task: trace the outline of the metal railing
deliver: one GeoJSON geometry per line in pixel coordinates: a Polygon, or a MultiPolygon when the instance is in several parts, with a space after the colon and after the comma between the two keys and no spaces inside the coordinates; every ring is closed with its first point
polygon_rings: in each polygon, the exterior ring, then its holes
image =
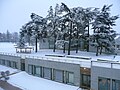
{"type": "Polygon", "coordinates": [[[59,57],[52,57],[42,56],[44,57],[38,56],[27,55],[21,54],[23,55],[12,53],[6,53],[0,52],[0,54],[5,55],[16,56],[24,59],[28,58],[32,58],[33,60],[37,59],[42,60],[52,61],[61,62],[69,63],[78,64],[82,67],[92,68],[90,67],[93,66],[104,67],[109,68],[120,69],[120,63],[118,62],[109,61],[105,60],[107,61],[103,60],[99,60],[97,61],[93,60],[89,60],[81,59],[73,58],[59,57]]]}
{"type": "Polygon", "coordinates": [[[34,60],[36,59],[43,60],[51,61],[62,62],[68,63],[79,64],[83,67],[87,67],[90,68],[91,64],[91,60],[80,59],[78,58],[74,58],[60,57],[55,57],[41,56],[43,57],[39,56],[25,55],[23,53],[23,55],[12,53],[6,53],[0,52],[0,54],[5,55],[16,56],[21,58],[24,59],[28,58],[29,59],[30,58],[34,60]]]}
{"type": "Polygon", "coordinates": [[[111,68],[116,69],[120,69],[120,63],[118,62],[109,62],[105,61],[107,62],[103,61],[104,62],[96,61],[91,61],[91,67],[94,66],[100,67],[111,68]]]}

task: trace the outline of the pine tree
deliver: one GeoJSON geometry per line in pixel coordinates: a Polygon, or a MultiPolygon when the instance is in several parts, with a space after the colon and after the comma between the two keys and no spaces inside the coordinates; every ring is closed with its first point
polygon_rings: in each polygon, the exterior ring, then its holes
{"type": "Polygon", "coordinates": [[[84,27],[86,30],[85,29],[84,39],[86,42],[87,46],[86,49],[88,53],[89,51],[89,43],[90,29],[90,25],[91,21],[95,18],[94,17],[98,12],[98,8],[92,8],[91,7],[83,9],[83,15],[84,27]]]}
{"type": "Polygon", "coordinates": [[[116,25],[115,24],[115,20],[119,19],[118,18],[118,16],[110,16],[110,7],[113,5],[106,6],[108,5],[104,5],[100,12],[99,12],[95,18],[93,23],[92,24],[94,30],[93,39],[93,44],[96,48],[97,47],[96,57],[100,51],[100,55],[102,52],[103,48],[104,48],[109,52],[114,53],[114,39],[116,35],[116,33],[112,28],[112,26],[116,25]]]}
{"type": "Polygon", "coordinates": [[[56,4],[55,11],[53,9],[51,5],[50,8],[48,12],[47,18],[49,23],[48,22],[49,32],[49,36],[53,37],[54,43],[53,52],[55,52],[56,46],[55,42],[56,43],[58,29],[59,23],[58,24],[59,20],[59,15],[58,17],[59,11],[59,6],[60,5],[56,4]]]}
{"type": "Polygon", "coordinates": [[[30,46],[31,44],[31,39],[33,31],[32,32],[32,27],[31,26],[33,22],[31,21],[29,21],[29,22],[25,24],[24,28],[26,28],[23,30],[26,30],[26,37],[27,41],[29,44],[30,46]]]}
{"type": "Polygon", "coordinates": [[[24,31],[22,29],[20,32],[20,36],[18,46],[20,48],[24,48],[25,46],[24,35],[24,31]]]}
{"type": "Polygon", "coordinates": [[[47,21],[46,18],[44,18],[34,13],[32,13],[31,16],[30,16],[33,22],[32,26],[33,34],[35,37],[35,43],[36,47],[35,52],[37,52],[37,46],[38,40],[43,38],[46,37],[47,34],[46,33],[45,28],[46,30],[46,25],[47,21]]]}

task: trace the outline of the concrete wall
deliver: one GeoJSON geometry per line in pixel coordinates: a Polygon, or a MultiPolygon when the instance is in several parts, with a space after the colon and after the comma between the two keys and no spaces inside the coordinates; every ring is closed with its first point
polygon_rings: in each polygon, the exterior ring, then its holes
{"type": "MultiPolygon", "coordinates": [[[[91,69],[91,89],[94,90],[98,90],[98,77],[110,78],[111,82],[111,85],[112,83],[112,79],[120,80],[120,69],[118,69],[106,68],[102,67],[92,66],[91,69]]],[[[111,88],[110,90],[112,90],[112,85],[111,86],[110,84],[111,88]]]]}
{"type": "Polygon", "coordinates": [[[21,57],[17,56],[6,55],[0,54],[0,59],[11,61],[17,62],[17,66],[20,71],[21,67],[20,61],[21,57]]]}
{"type": "Polygon", "coordinates": [[[25,65],[26,69],[26,72],[28,72],[28,64],[40,66],[45,67],[56,69],[67,71],[72,72],[74,72],[74,85],[79,86],[80,86],[80,65],[68,63],[61,62],[51,61],[46,60],[34,59],[28,58],[25,60],[26,66],[25,65]]]}

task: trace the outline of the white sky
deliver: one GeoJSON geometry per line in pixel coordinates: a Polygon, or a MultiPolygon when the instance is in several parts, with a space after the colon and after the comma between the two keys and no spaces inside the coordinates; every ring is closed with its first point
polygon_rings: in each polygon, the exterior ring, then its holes
{"type": "MultiPolygon", "coordinates": [[[[30,21],[30,15],[31,13],[35,13],[41,16],[45,17],[47,14],[47,12],[50,6],[51,6],[55,7],[56,3],[61,4],[61,2],[65,3],[67,6],[72,8],[73,7],[78,7],[76,6],[85,7],[95,7],[102,8],[104,4],[111,5],[109,4],[113,4],[112,9],[111,7],[111,11],[112,15],[120,15],[120,0],[0,0],[0,32],[6,32],[8,30],[11,32],[15,32],[15,31],[19,32],[20,29],[22,25],[23,25],[27,22],[30,21]]],[[[119,31],[120,25],[120,19],[116,21],[116,25],[117,24],[114,28],[118,33],[120,33],[120,29],[119,31]]]]}

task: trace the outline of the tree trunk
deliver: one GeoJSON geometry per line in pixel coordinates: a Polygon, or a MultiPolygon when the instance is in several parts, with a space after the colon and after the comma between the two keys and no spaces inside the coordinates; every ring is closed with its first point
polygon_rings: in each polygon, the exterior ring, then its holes
{"type": "MultiPolygon", "coordinates": [[[[53,52],[55,52],[56,47],[55,42],[56,44],[56,37],[55,32],[56,22],[56,18],[54,23],[53,21],[53,25],[54,35],[54,45],[53,52]]],[[[55,18],[56,16],[56,11],[55,13],[55,18]]]]}
{"type": "Polygon", "coordinates": [[[37,37],[34,39],[36,39],[35,41],[36,49],[35,47],[35,52],[37,52],[37,37]]]}
{"type": "Polygon", "coordinates": [[[79,45],[78,40],[78,29],[77,32],[77,37],[76,48],[76,53],[78,53],[78,43],[79,45]]]}
{"type": "Polygon", "coordinates": [[[97,46],[96,56],[98,56],[99,47],[97,46]]]}
{"type": "Polygon", "coordinates": [[[30,47],[30,37],[28,37],[28,42],[30,47]]]}
{"type": "Polygon", "coordinates": [[[53,52],[55,52],[56,47],[55,42],[56,44],[56,36],[54,34],[54,45],[53,52]]]}
{"type": "Polygon", "coordinates": [[[102,51],[103,47],[101,45],[100,52],[100,56],[102,53],[102,51]]]}
{"type": "MultiPolygon", "coordinates": [[[[88,39],[87,44],[87,52],[89,52],[89,39],[88,39]]],[[[88,22],[88,38],[89,38],[89,20],[88,22]]]]}
{"type": "MultiPolygon", "coordinates": [[[[65,44],[64,42],[63,53],[65,53],[65,44]]],[[[63,38],[65,42],[65,33],[63,37],[63,38]]]]}
{"type": "Polygon", "coordinates": [[[68,51],[68,55],[70,55],[71,45],[71,39],[72,35],[71,37],[72,31],[72,20],[70,23],[70,27],[69,36],[69,40],[68,51]]]}

